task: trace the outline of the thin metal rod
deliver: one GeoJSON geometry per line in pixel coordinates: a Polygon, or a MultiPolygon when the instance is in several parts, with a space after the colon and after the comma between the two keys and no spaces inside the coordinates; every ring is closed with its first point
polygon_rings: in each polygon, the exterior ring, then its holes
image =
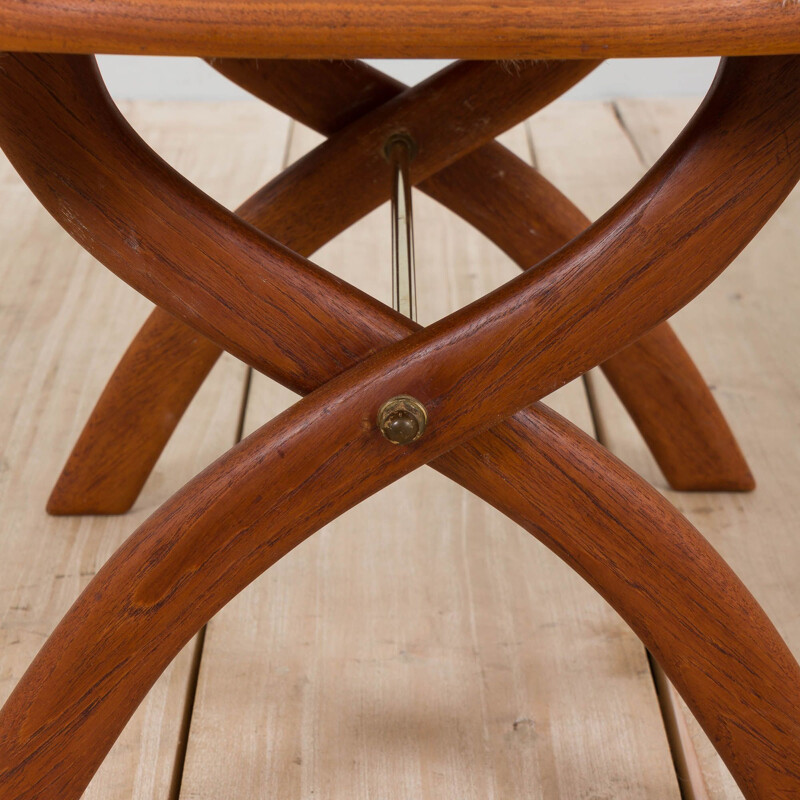
{"type": "Polygon", "coordinates": [[[416,296],[411,186],[409,178],[409,164],[414,154],[413,142],[405,135],[396,135],[389,140],[386,147],[386,155],[392,169],[391,211],[392,215],[392,302],[395,309],[416,322],[417,309],[416,296]]]}

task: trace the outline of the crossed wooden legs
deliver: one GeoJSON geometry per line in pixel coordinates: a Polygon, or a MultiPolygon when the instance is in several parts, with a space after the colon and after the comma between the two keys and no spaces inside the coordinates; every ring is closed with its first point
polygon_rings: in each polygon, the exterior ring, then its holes
{"type": "Polygon", "coordinates": [[[44,205],[96,256],[157,302],[225,347],[309,395],[217,460],[146,521],[96,576],[45,645],[0,713],[0,798],[77,797],[152,682],[191,635],[241,588],[320,526],[413,468],[429,463],[504,511],[561,555],[615,606],[658,659],[717,747],[748,798],[796,797],[800,784],[800,669],[761,609],[712,548],[660,495],[593,442],[534,401],[634,341],[694,296],[736,256],[800,178],[800,57],[727,60],[709,96],[687,129],[641,183],[596,224],[539,265],[479,301],[424,330],[309,263],[209,201],[154,156],[120,118],[104,93],[89,58],[9,55],[0,76],[0,144],[44,205]],[[411,447],[391,447],[374,427],[377,408],[387,398],[407,391],[429,409],[430,429],[411,447]]]}
{"type": "MultiPolygon", "coordinates": [[[[508,124],[502,115],[475,126],[476,112],[509,83],[519,92],[521,81],[502,73],[473,107],[468,126],[460,119],[453,120],[453,105],[461,102],[453,73],[476,68],[465,65],[445,71],[421,91],[411,92],[355,132],[347,126],[401,94],[404,87],[360,62],[268,62],[216,59],[213,66],[261,98],[329,136],[345,129],[331,144],[304,160],[304,167],[279,177],[238,210],[240,216],[306,256],[386,199],[386,167],[377,157],[381,126],[413,131],[422,151],[414,170],[422,189],[472,223],[509,254],[523,269],[535,264],[588,227],[590,221],[536,171],[493,142],[463,155],[508,124]],[[349,191],[353,173],[363,177],[368,191],[349,191]],[[434,174],[436,169],[460,156],[460,160],[434,174]]],[[[131,507],[171,433],[221,351],[160,309],[156,309],[120,363],[72,452],[47,504],[53,514],[120,513],[131,507]]],[[[754,481],[732,434],[700,374],[666,322],[602,365],[605,373],[639,427],[671,485],[677,489],[751,490],[754,481]]],[[[596,64],[566,66],[563,80],[548,81],[547,92],[531,92],[513,113],[527,115],[596,64]]],[[[527,77],[539,74],[526,67],[527,77]]]]}

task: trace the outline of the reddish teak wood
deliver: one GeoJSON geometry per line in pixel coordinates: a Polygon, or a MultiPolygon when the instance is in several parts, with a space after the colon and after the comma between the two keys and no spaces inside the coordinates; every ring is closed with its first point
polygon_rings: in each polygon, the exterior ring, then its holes
{"type": "Polygon", "coordinates": [[[402,0],[179,0],[63,0],[57,3],[36,3],[2,0],[0,7],[0,49],[82,53],[88,52],[281,58],[449,58],[516,59],[775,54],[800,52],[800,13],[794,0],[743,0],[728,6],[708,0],[568,0],[496,0],[490,3],[473,0],[417,0],[412,4],[402,0]]]}
{"type": "Polygon", "coordinates": [[[561,251],[486,297],[423,330],[243,224],[180,179],[139,142],[107,101],[87,58],[9,56],[0,75],[0,143],[44,205],[109,267],[204,333],[297,388],[322,386],[222,457],[155,513],[103,568],[56,630],[0,713],[0,798],[77,797],[147,688],[192,633],[238,590],[320,525],[417,466],[429,461],[499,507],[548,543],[605,593],[659,659],[750,798],[794,797],[800,786],[800,669],[761,610],[715,552],[664,499],[587,438],[541,407],[519,409],[624,347],[684,304],[725,268],[800,178],[800,57],[729,60],[694,120],[655,167],[616,207],[561,251]],[[383,399],[409,391],[427,406],[431,425],[419,442],[404,448],[389,446],[374,426],[375,412],[383,399]],[[262,306],[272,313],[255,321],[248,316],[262,306]],[[546,477],[530,482],[531,468],[546,477]],[[307,314],[309,299],[320,319],[307,314]]]}
{"type": "MultiPolygon", "coordinates": [[[[47,504],[53,514],[120,513],[131,507],[166,442],[219,352],[158,308],[121,361],[70,456],[47,504]]],[[[745,461],[708,387],[666,323],[603,367],[643,434],[673,488],[748,490],[755,485],[745,461]]],[[[420,188],[467,219],[507,252],[523,268],[536,263],[588,227],[590,221],[530,166],[495,143],[482,147],[419,183],[420,188]]],[[[353,162],[360,158],[358,172],[372,188],[372,193],[347,191],[350,174],[339,168],[335,176],[329,175],[330,152],[319,151],[305,160],[305,187],[281,176],[238,211],[245,219],[306,256],[386,198],[385,166],[376,159],[369,160],[351,144],[346,130],[338,139],[353,162]]],[[[323,133],[332,134],[401,93],[403,86],[360,62],[261,62],[215,58],[213,66],[257,96],[323,133]]],[[[388,112],[396,128],[410,131],[420,144],[426,164],[437,164],[450,156],[452,135],[444,123],[450,104],[424,111],[439,122],[433,131],[422,129],[419,113],[404,115],[405,104],[388,112]]],[[[378,153],[382,134],[373,132],[368,151],[378,153]]]]}
{"type": "MultiPolygon", "coordinates": [[[[664,324],[603,365],[604,372],[628,409],[673,488],[688,490],[751,490],[755,484],[744,457],[704,380],[668,325],[664,324]]],[[[456,163],[418,183],[419,188],[466,219],[500,247],[523,269],[537,263],[586,229],[591,221],[535,170],[493,142],[473,152],[456,163]]],[[[212,59],[212,66],[248,91],[304,123],[328,135],[334,132],[324,119],[352,120],[365,111],[368,96],[376,103],[383,102],[391,87],[399,93],[403,87],[363,64],[348,62],[268,62],[234,59],[212,59]]],[[[327,183],[327,191],[317,190],[324,196],[334,196],[327,183]]],[[[275,192],[267,192],[273,203],[279,199],[275,192]]],[[[424,144],[412,123],[411,133],[424,144]]],[[[438,128],[447,132],[442,119],[438,128]]]]}

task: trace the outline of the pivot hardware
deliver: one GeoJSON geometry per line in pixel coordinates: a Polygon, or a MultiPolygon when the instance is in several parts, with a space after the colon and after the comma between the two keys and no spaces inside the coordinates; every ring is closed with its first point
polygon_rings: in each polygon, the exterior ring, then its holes
{"type": "MultiPolygon", "coordinates": [[[[392,171],[391,211],[392,217],[392,285],[393,305],[395,310],[416,321],[416,298],[411,189],[408,171],[409,163],[416,153],[416,145],[406,133],[396,133],[388,139],[384,151],[392,171]]],[[[427,414],[423,405],[413,397],[401,394],[386,401],[379,409],[377,423],[384,437],[394,444],[403,445],[408,444],[420,438],[424,432],[427,424],[427,414]]]]}
{"type": "Polygon", "coordinates": [[[424,432],[427,424],[427,414],[423,405],[413,397],[406,395],[401,395],[390,399],[381,406],[378,413],[378,426],[385,438],[394,444],[403,445],[408,444],[420,438],[424,432]]]}

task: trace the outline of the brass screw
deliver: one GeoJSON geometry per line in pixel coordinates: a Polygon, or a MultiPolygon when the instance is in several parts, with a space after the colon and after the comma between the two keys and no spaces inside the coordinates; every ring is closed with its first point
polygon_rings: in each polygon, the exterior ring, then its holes
{"type": "Polygon", "coordinates": [[[406,395],[400,395],[385,402],[379,410],[377,420],[378,426],[385,438],[394,444],[403,445],[408,444],[420,438],[424,432],[427,424],[427,413],[423,405],[413,397],[406,395]]]}

